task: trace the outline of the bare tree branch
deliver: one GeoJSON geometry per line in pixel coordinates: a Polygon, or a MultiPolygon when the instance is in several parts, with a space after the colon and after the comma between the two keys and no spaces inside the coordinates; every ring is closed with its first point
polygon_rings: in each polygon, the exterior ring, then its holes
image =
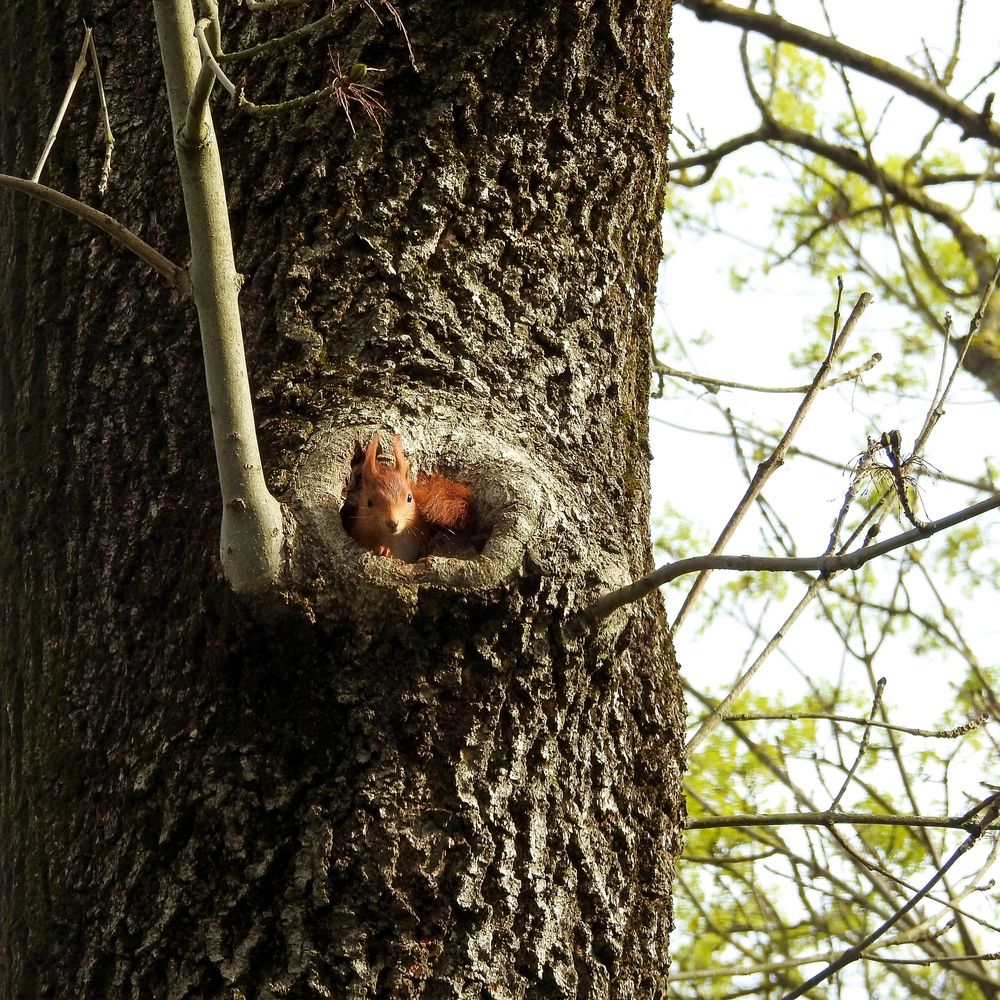
{"type": "Polygon", "coordinates": [[[97,88],[105,142],[105,155],[101,171],[101,177],[98,187],[98,193],[102,196],[106,193],[110,180],[111,166],[115,142],[111,127],[105,91],[95,42],[92,30],[88,39],[88,45],[97,88]]]}
{"type": "Polygon", "coordinates": [[[246,60],[294,43],[311,36],[319,36],[326,29],[330,27],[359,5],[364,0],[348,0],[340,7],[334,8],[320,18],[291,31],[282,36],[272,38],[242,50],[219,54],[218,59],[224,64],[246,60]]]}
{"type": "Polygon", "coordinates": [[[865,813],[816,811],[806,812],[703,817],[688,820],[687,830],[800,825],[821,827],[836,824],[860,826],[872,825],[881,826],[950,828],[981,832],[981,824],[971,819],[968,815],[935,817],[918,815],[876,815],[865,813]]]}
{"type": "Polygon", "coordinates": [[[978,840],[986,829],[992,825],[1000,814],[1000,793],[996,793],[974,807],[967,817],[982,814],[982,818],[971,827],[969,835],[949,857],[924,886],[889,918],[856,945],[848,949],[837,959],[806,982],[784,996],[781,1000],[794,1000],[808,993],[811,989],[835,975],[839,970],[863,957],[865,951],[914,907],[946,874],[950,869],[978,840]]]}
{"type": "Polygon", "coordinates": [[[935,958],[913,959],[895,959],[866,954],[862,958],[888,965],[921,965],[926,966],[938,964],[956,963],[970,961],[995,961],[1000,959],[1000,951],[978,954],[967,954],[935,958]]]}
{"type": "Polygon", "coordinates": [[[0,174],[0,186],[23,193],[71,213],[106,233],[163,276],[178,289],[187,290],[186,271],[165,257],[116,220],[102,212],[78,200],[46,186],[21,178],[0,174]]]}
{"type": "Polygon", "coordinates": [[[38,182],[49,154],[56,140],[57,135],[80,77],[85,69],[92,33],[90,28],[86,28],[81,48],[60,106],[49,132],[41,154],[31,177],[31,181],[38,182]]]}
{"type": "Polygon", "coordinates": [[[1000,129],[986,109],[978,112],[950,96],[942,88],[879,58],[853,48],[829,37],[799,26],[776,15],[763,14],[755,10],[737,7],[719,0],[679,0],[680,5],[690,9],[700,20],[725,22],[747,31],[759,33],[775,41],[793,44],[882,81],[929,106],[963,130],[963,138],[979,138],[993,148],[1000,149],[1000,129]]]}
{"type": "Polygon", "coordinates": [[[672,163],[672,170],[683,170],[690,166],[717,164],[724,156],[754,142],[774,142],[788,144],[820,156],[844,170],[862,177],[883,191],[897,203],[907,205],[944,225],[957,241],[983,281],[988,280],[993,263],[986,240],[968,225],[958,212],[949,206],[930,197],[920,189],[920,184],[909,184],[889,173],[851,147],[827,141],[819,136],[790,126],[770,118],[754,130],[695,157],[683,158],[672,163]]]}
{"type": "Polygon", "coordinates": [[[662,585],[689,573],[717,570],[741,571],[820,572],[824,577],[846,570],[853,570],[886,553],[908,545],[1000,507],[1000,494],[995,494],[981,502],[878,543],[840,555],[823,555],[811,557],[783,557],[713,554],[683,559],[661,567],[631,584],[605,595],[579,615],[581,621],[592,624],[606,617],[624,605],[639,600],[662,585]]]}
{"type": "MultiPolygon", "coordinates": [[[[829,350],[814,379],[811,388],[804,396],[784,435],[767,461],[760,464],[748,488],[730,519],[713,546],[713,554],[721,552],[773,473],[783,463],[786,452],[827,377],[832,365],[842,350],[872,298],[869,293],[862,293],[842,330],[838,331],[839,317],[839,298],[834,320],[834,333],[829,350]]],[[[703,588],[712,567],[705,565],[688,593],[674,622],[674,629],[679,628],[703,588]]]]}
{"type": "MultiPolygon", "coordinates": [[[[716,392],[720,388],[730,388],[747,391],[771,394],[795,394],[809,391],[812,384],[784,387],[770,387],[714,378],[680,370],[655,361],[650,369],[655,373],[686,380],[702,385],[716,392]]],[[[817,388],[821,390],[849,381],[853,381],[877,365],[882,359],[881,354],[875,353],[864,363],[838,376],[828,379],[817,388]]]]}
{"type": "Polygon", "coordinates": [[[743,722],[748,721],[787,721],[810,720],[836,722],[873,727],[928,738],[955,739],[979,728],[990,720],[986,713],[950,729],[939,730],[911,727],[869,719],[863,717],[819,712],[789,712],[787,713],[736,713],[725,715],[723,721],[743,722]]]}

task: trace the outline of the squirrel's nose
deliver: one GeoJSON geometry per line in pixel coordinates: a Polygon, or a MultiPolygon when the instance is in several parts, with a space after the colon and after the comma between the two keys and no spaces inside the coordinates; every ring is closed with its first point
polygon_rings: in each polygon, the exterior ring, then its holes
{"type": "Polygon", "coordinates": [[[397,531],[398,525],[398,521],[395,519],[386,518],[386,525],[389,530],[394,533],[397,531]]]}

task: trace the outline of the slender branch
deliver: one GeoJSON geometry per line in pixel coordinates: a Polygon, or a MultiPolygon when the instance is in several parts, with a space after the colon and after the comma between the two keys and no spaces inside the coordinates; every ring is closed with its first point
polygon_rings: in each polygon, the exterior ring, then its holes
{"type": "Polygon", "coordinates": [[[946,634],[942,629],[938,628],[936,632],[947,644],[964,658],[981,692],[995,705],[1000,704],[1000,694],[987,674],[975,653],[966,640],[964,630],[960,625],[948,603],[944,598],[937,584],[925,565],[918,563],[917,570],[937,603],[940,612],[944,620],[948,625],[954,638],[946,634]]]}
{"type": "Polygon", "coordinates": [[[758,853],[743,855],[735,857],[720,857],[689,854],[686,849],[681,856],[681,860],[687,863],[721,867],[732,865],[757,862],[770,859],[779,853],[775,847],[758,853]]]}
{"type": "Polygon", "coordinates": [[[833,798],[827,812],[832,815],[842,800],[866,752],[870,738],[873,720],[878,711],[882,698],[886,682],[886,678],[882,678],[878,681],[868,722],[866,724],[853,761],[845,776],[840,788],[833,798]]]}
{"type": "MultiPolygon", "coordinates": [[[[937,382],[928,408],[931,412],[944,402],[943,386],[947,367],[948,349],[950,345],[952,336],[952,322],[950,313],[946,315],[944,326],[944,338],[945,342],[942,350],[937,382]]],[[[925,422],[929,418],[925,417],[925,422]]]]}
{"type": "MultiPolygon", "coordinates": [[[[906,285],[913,299],[926,305],[926,301],[914,281],[911,265],[900,238],[883,178],[887,174],[877,165],[865,121],[858,107],[846,69],[842,63],[836,63],[836,68],[841,80],[852,114],[857,131],[863,145],[865,162],[872,172],[875,184],[879,192],[883,223],[897,252],[906,285]]],[[[827,26],[829,37],[837,41],[832,21],[829,14],[825,0],[819,0],[827,26]]]]}
{"type": "MultiPolygon", "coordinates": [[[[932,467],[928,467],[922,471],[924,476],[937,480],[951,483],[984,493],[994,492],[995,484],[985,481],[978,482],[948,474],[932,467]]],[[[731,438],[731,433],[712,429],[689,427],[651,415],[651,421],[689,433],[704,436],[722,438],[731,438]]],[[[840,462],[792,445],[787,454],[794,457],[801,457],[844,472],[846,467],[840,462]]],[[[773,448],[774,441],[751,436],[742,423],[737,429],[740,440],[758,448],[773,448]]],[[[882,391],[872,386],[872,391],[882,391]]]]}
{"type": "Polygon", "coordinates": [[[987,254],[987,243],[981,235],[975,232],[953,208],[928,196],[915,184],[908,184],[848,146],[830,142],[816,135],[768,118],[758,129],[734,139],[698,156],[677,161],[671,165],[674,170],[719,160],[725,155],[753,142],[774,142],[790,145],[822,157],[847,172],[862,177],[896,202],[907,205],[939,222],[949,230],[974,265],[981,278],[985,281],[985,266],[983,259],[987,254]]]}
{"type": "Polygon", "coordinates": [[[218,0],[198,0],[198,5],[201,15],[198,23],[206,26],[202,31],[207,37],[209,50],[214,57],[222,52],[222,30],[218,4],[218,0]]]}
{"type": "MultiPolygon", "coordinates": [[[[919,186],[929,186],[959,183],[1000,183],[1000,174],[988,169],[983,171],[972,172],[932,173],[926,172],[915,178],[914,183],[919,186]]],[[[677,166],[676,160],[670,165],[677,166]]]]}
{"type": "MultiPolygon", "coordinates": [[[[797,237],[793,245],[787,250],[775,256],[770,265],[773,268],[788,262],[803,247],[812,246],[820,236],[832,230],[839,235],[842,222],[860,222],[866,215],[876,212],[882,217],[884,210],[883,204],[860,206],[845,212],[834,212],[827,216],[820,215],[820,221],[807,232],[797,237]]],[[[828,183],[840,194],[841,188],[830,179],[828,183]]],[[[803,165],[804,170],[809,170],[808,165],[803,165]]],[[[815,206],[817,213],[819,208],[815,206]]]]}
{"type": "MultiPolygon", "coordinates": [[[[829,583],[830,575],[822,571],[819,576],[812,579],[805,593],[753,663],[741,674],[725,697],[713,708],[694,734],[687,741],[686,748],[689,754],[702,743],[732,707],[771,653],[776,649],[788,631],[811,601],[829,583]]],[[[875,546],[869,544],[881,518],[869,530],[862,547],[848,554],[847,550],[869,519],[875,515],[881,504],[877,504],[872,509],[847,543],[841,547],[839,556],[832,556],[839,532],[839,518],[824,556],[817,557],[817,561],[828,559],[838,560],[848,557],[866,556],[861,562],[867,561],[867,553],[881,549],[885,542],[875,546]]],[[[1000,506],[1000,496],[986,502],[986,507],[976,505],[977,513],[992,506],[1000,506]]],[[[845,508],[856,490],[858,481],[855,476],[848,491],[845,508]]],[[[795,559],[776,559],[786,569],[794,570],[795,559]]],[[[928,531],[929,524],[920,524],[913,532],[928,531]]],[[[898,547],[904,535],[887,541],[898,547]]],[[[971,513],[961,512],[954,516],[963,521],[971,513]]],[[[760,563],[756,568],[764,568],[760,563]]],[[[755,557],[744,557],[749,560],[755,557]]]]}
{"type": "MultiPolygon", "coordinates": [[[[741,966],[725,966],[706,969],[671,971],[667,978],[668,982],[692,981],[716,978],[728,978],[762,974],[767,975],[775,972],[799,968],[803,966],[820,962],[827,962],[836,957],[836,952],[823,952],[812,954],[802,955],[795,958],[781,961],[741,966]]],[[[980,954],[932,957],[916,959],[895,959],[866,953],[860,958],[888,965],[921,965],[925,966],[973,961],[987,961],[1000,959],[1000,951],[980,954]]]]}
{"type": "MultiPolygon", "coordinates": [[[[958,893],[945,880],[943,888],[948,897],[942,900],[929,892],[926,898],[943,906],[955,915],[948,919],[957,925],[966,954],[973,954],[978,946],[971,930],[967,925],[968,920],[984,927],[984,922],[978,917],[968,912],[958,904],[973,894],[988,891],[994,883],[992,879],[984,885],[979,881],[988,877],[1000,853],[1000,842],[993,836],[990,849],[976,873],[963,875],[967,883],[958,893]]],[[[898,933],[891,939],[883,942],[884,947],[918,943],[927,932],[941,934],[949,925],[942,926],[940,919],[946,915],[942,912],[929,915],[919,922],[898,933]]],[[[936,868],[942,863],[937,848],[925,829],[920,829],[920,840],[932,848],[930,855],[936,868]]],[[[971,977],[981,981],[980,977],[986,974],[986,969],[970,973],[971,977]]],[[[916,891],[916,887],[908,886],[911,891],[916,891]]]]}
{"type": "Polygon", "coordinates": [[[927,439],[944,412],[943,403],[949,396],[959,372],[963,366],[972,341],[979,329],[984,316],[1000,279],[1000,258],[998,258],[976,311],[970,323],[968,335],[962,341],[957,358],[944,389],[939,392],[929,409],[924,423],[916,438],[913,454],[918,455],[922,451],[927,439]]]}
{"type": "Polygon", "coordinates": [[[89,50],[97,88],[105,142],[105,156],[101,170],[101,178],[98,185],[98,192],[102,197],[107,191],[110,180],[111,166],[115,140],[111,127],[105,91],[95,42],[91,31],[89,39],[89,50]]]}
{"type": "Polygon", "coordinates": [[[242,0],[250,11],[257,13],[273,10],[282,7],[290,7],[301,6],[309,0],[242,0]]]}
{"type": "MultiPolygon", "coordinates": [[[[764,828],[746,827],[748,840],[754,841],[783,856],[794,866],[801,863],[813,876],[827,880],[846,898],[857,898],[854,890],[835,875],[828,865],[821,865],[808,858],[797,855],[777,834],[773,834],[764,828]]],[[[928,893],[928,899],[990,930],[1000,931],[1000,927],[957,906],[954,900],[928,893]]],[[[918,887],[890,873],[889,879],[910,892],[916,892],[918,887]]],[[[866,909],[873,909],[884,916],[889,914],[873,899],[866,909]]],[[[990,853],[981,869],[984,873],[992,864],[995,848],[990,853]]],[[[688,797],[709,808],[697,794],[688,789],[688,797]]],[[[876,881],[872,881],[873,888],[884,898],[889,898],[876,881]]],[[[739,739],[746,739],[739,727],[732,728],[739,739]]],[[[686,689],[701,700],[706,700],[686,684],[686,689]]],[[[856,855],[848,859],[856,865],[856,855]]],[[[721,866],[727,859],[716,859],[721,866]]],[[[712,811],[711,816],[718,816],[717,812],[712,811]]],[[[827,827],[833,832],[836,827],[827,827]]],[[[699,857],[690,860],[701,861],[699,857]]],[[[866,876],[870,877],[870,872],[865,872],[866,876]]],[[[684,860],[689,860],[685,853],[684,860]]]]}
{"type": "MultiPolygon", "coordinates": [[[[768,387],[709,377],[673,368],[658,362],[651,365],[651,371],[703,385],[711,389],[728,388],[770,394],[797,394],[809,391],[812,386],[808,384],[786,387],[768,387]]],[[[876,352],[865,363],[826,381],[817,387],[822,390],[847,381],[853,381],[877,365],[882,359],[882,355],[876,352]]]]}
{"type": "Polygon", "coordinates": [[[779,42],[790,43],[885,82],[934,109],[963,130],[963,138],[972,137],[977,138],[1000,150],[1000,130],[987,111],[977,112],[947,94],[943,89],[888,62],[853,48],[827,36],[802,27],[780,17],[760,13],[751,9],[737,7],[719,0],[678,0],[681,5],[693,11],[700,20],[725,22],[747,31],[758,33],[779,42]]]}
{"type": "Polygon", "coordinates": [[[879,938],[915,907],[946,874],[955,863],[973,846],[987,828],[993,824],[1000,813],[1000,793],[996,793],[977,806],[968,816],[983,814],[981,819],[972,827],[968,836],[949,857],[928,882],[901,907],[858,944],[848,949],[837,959],[806,982],[784,996],[781,1000],[796,1000],[837,973],[841,969],[863,957],[864,952],[879,938]]]}
{"type": "MultiPolygon", "coordinates": [[[[784,638],[813,600],[828,583],[828,577],[820,576],[811,581],[803,595],[751,664],[737,679],[722,701],[715,705],[696,731],[687,741],[686,748],[689,755],[700,745],[730,710],[755,675],[771,655],[780,645],[784,638]]],[[[767,766],[766,759],[759,757],[767,766]]],[[[741,734],[741,738],[745,738],[745,734],[741,734]]]]}
{"type": "Polygon", "coordinates": [[[167,89],[178,165],[191,244],[191,282],[201,331],[213,432],[223,505],[220,551],[225,578],[236,592],[260,592],[272,586],[280,570],[283,539],[283,519],[280,505],[267,489],[261,465],[244,351],[238,300],[239,276],[236,270],[221,161],[207,101],[196,120],[187,118],[202,65],[196,34],[191,0],[153,0],[167,89]]]}
{"type": "Polygon", "coordinates": [[[711,554],[683,559],[663,566],[633,583],[605,595],[580,614],[580,619],[587,623],[598,622],[626,604],[639,600],[657,588],[683,575],[718,570],[740,571],[819,572],[825,577],[846,570],[853,570],[886,553],[906,546],[1000,507],[1000,493],[938,520],[926,522],[921,526],[880,542],[840,555],[822,555],[810,557],[787,557],[711,554]]]}
{"type": "MultiPolygon", "coordinates": [[[[828,376],[831,366],[842,350],[872,298],[869,293],[862,293],[842,331],[836,334],[826,357],[820,366],[809,390],[805,395],[783,436],[766,462],[761,463],[732,516],[713,546],[713,555],[721,552],[773,473],[783,463],[786,452],[828,376]]],[[[704,586],[710,569],[705,567],[700,573],[688,593],[674,622],[674,630],[680,627],[704,586]]]]}
{"type": "Polygon", "coordinates": [[[0,174],[0,187],[5,187],[28,195],[66,211],[106,233],[168,280],[173,286],[186,291],[188,287],[185,270],[165,257],[116,220],[102,212],[78,200],[46,186],[21,178],[0,174]]]}
{"type": "Polygon", "coordinates": [[[689,820],[686,826],[688,830],[758,827],[793,826],[812,826],[821,827],[835,824],[859,826],[885,826],[960,829],[968,831],[980,830],[980,824],[971,819],[967,815],[935,817],[919,815],[876,815],[865,813],[831,812],[825,811],[703,817],[689,820]]]}
{"type": "Polygon", "coordinates": [[[205,60],[201,65],[190,99],[181,133],[185,142],[195,144],[208,138],[209,132],[207,113],[208,103],[216,78],[209,63],[205,60]]]}
{"type": "Polygon", "coordinates": [[[803,965],[818,962],[827,962],[836,957],[836,952],[824,952],[816,954],[799,956],[793,959],[739,966],[726,966],[713,968],[677,971],[671,971],[667,978],[668,982],[694,981],[707,979],[737,977],[752,975],[766,975],[785,970],[797,969],[803,965]]]}
{"type": "Polygon", "coordinates": [[[959,963],[969,961],[995,961],[1000,959],[1000,951],[977,954],[967,954],[916,959],[896,959],[866,954],[862,958],[888,965],[921,965],[925,966],[941,964],[959,963]]]}
{"type": "Polygon", "coordinates": [[[867,726],[927,738],[954,739],[960,737],[981,727],[990,721],[990,715],[983,714],[951,729],[943,730],[922,729],[868,719],[863,717],[817,712],[790,712],[786,713],[736,713],[724,715],[722,721],[742,722],[751,721],[789,721],[810,720],[825,721],[867,726]]]}
{"type": "MultiPolygon", "coordinates": [[[[200,0],[199,5],[203,15],[196,23],[194,33],[198,43],[202,61],[195,83],[190,95],[187,111],[181,133],[182,140],[187,144],[196,144],[206,140],[210,133],[210,120],[207,112],[209,100],[216,81],[219,77],[225,78],[215,59],[216,54],[221,51],[221,28],[217,3],[213,0],[200,0]]],[[[230,94],[236,94],[231,82],[227,88],[230,94]]]]}
{"type": "Polygon", "coordinates": [[[85,67],[92,33],[91,28],[86,28],[82,45],[61,104],[49,132],[42,152],[31,178],[33,182],[38,182],[45,164],[53,146],[79,79],[85,67]]]}
{"type": "Polygon", "coordinates": [[[257,117],[266,117],[303,109],[332,98],[333,92],[333,84],[326,84],[313,92],[283,101],[269,104],[257,104],[247,98],[244,89],[236,86],[222,68],[212,51],[204,32],[204,26],[200,23],[195,32],[200,47],[203,60],[202,68],[198,81],[198,87],[206,90],[205,101],[213,81],[217,80],[229,94],[236,98],[240,110],[257,117]]]}
{"type": "Polygon", "coordinates": [[[279,102],[267,104],[257,104],[247,99],[241,90],[236,96],[241,110],[253,116],[262,117],[281,114],[302,109],[316,104],[322,101],[330,99],[332,92],[332,85],[328,84],[307,94],[279,102]]]}
{"type": "MultiPolygon", "coordinates": [[[[208,23],[206,19],[201,19],[196,26],[195,35],[198,41],[204,65],[202,75],[204,74],[204,67],[207,66],[218,81],[231,96],[236,96],[237,88],[222,69],[215,57],[206,35],[205,30],[208,23]]],[[[201,78],[200,74],[199,83],[201,78]]]]}
{"type": "Polygon", "coordinates": [[[671,176],[671,183],[679,183],[685,186],[698,186],[708,180],[714,173],[720,162],[728,155],[744,147],[773,138],[772,131],[766,124],[762,124],[758,129],[730,139],[716,147],[691,156],[670,160],[671,176]],[[673,171],[682,171],[699,166],[706,166],[706,172],[695,181],[686,182],[683,178],[675,177],[673,171]]]}
{"type": "Polygon", "coordinates": [[[225,64],[249,59],[272,51],[318,33],[331,26],[343,17],[363,0],[348,0],[344,5],[335,9],[318,19],[283,35],[235,52],[220,54],[219,61],[225,64]]]}

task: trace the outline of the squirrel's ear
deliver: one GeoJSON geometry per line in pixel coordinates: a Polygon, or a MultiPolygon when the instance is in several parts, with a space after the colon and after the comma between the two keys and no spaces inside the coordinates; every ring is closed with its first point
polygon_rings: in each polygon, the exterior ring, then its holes
{"type": "Polygon", "coordinates": [[[364,471],[377,476],[378,472],[378,466],[377,459],[380,441],[377,430],[373,435],[364,453],[363,464],[364,471]]]}
{"type": "Polygon", "coordinates": [[[350,469],[347,488],[349,491],[355,489],[362,477],[362,469],[366,452],[360,441],[355,441],[354,450],[350,462],[350,469]]]}
{"type": "Polygon", "coordinates": [[[396,463],[397,470],[403,477],[408,478],[409,474],[409,463],[405,456],[402,445],[400,435],[394,434],[391,440],[392,448],[396,463]]]}

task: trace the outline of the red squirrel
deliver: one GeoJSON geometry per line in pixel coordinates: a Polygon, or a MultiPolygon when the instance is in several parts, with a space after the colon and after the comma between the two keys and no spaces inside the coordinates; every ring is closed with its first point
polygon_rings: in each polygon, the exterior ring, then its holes
{"type": "Polygon", "coordinates": [[[477,526],[471,491],[468,486],[437,474],[422,476],[412,481],[399,434],[392,435],[391,442],[395,466],[378,461],[380,439],[377,431],[364,450],[358,442],[351,464],[351,475],[345,503],[345,522],[352,539],[379,555],[411,563],[427,556],[436,539],[458,535],[470,536],[477,526]]]}

